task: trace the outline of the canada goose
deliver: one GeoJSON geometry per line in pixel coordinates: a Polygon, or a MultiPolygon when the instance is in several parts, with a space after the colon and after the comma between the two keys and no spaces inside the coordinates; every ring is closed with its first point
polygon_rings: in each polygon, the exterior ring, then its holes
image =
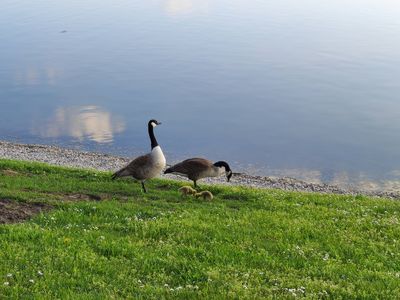
{"type": "Polygon", "coordinates": [[[161,123],[153,119],[148,122],[148,132],[151,142],[151,152],[142,156],[137,157],[126,166],[112,175],[112,179],[115,179],[119,177],[130,176],[140,181],[144,192],[146,192],[145,183],[144,185],[145,180],[153,178],[159,175],[166,165],[166,160],[162,151],[156,139],[153,131],[156,126],[161,124],[161,123]]]}
{"type": "Polygon", "coordinates": [[[209,191],[203,191],[198,193],[197,193],[194,195],[196,199],[197,198],[201,197],[205,200],[212,200],[213,198],[213,194],[209,191]]]}
{"type": "Polygon", "coordinates": [[[206,159],[200,158],[192,158],[181,162],[167,169],[163,174],[174,173],[185,176],[194,182],[194,187],[197,187],[197,180],[207,177],[216,177],[221,175],[225,172],[227,179],[228,183],[232,175],[232,171],[227,163],[223,161],[219,161],[214,163],[206,159]]]}
{"type": "Polygon", "coordinates": [[[190,195],[194,195],[198,192],[196,190],[189,186],[184,186],[178,189],[178,191],[182,193],[180,194],[183,196],[190,195]]]}

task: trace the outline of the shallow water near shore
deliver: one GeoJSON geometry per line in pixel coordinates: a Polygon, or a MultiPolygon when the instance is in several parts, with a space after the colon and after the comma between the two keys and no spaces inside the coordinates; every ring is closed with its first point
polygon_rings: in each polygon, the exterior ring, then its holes
{"type": "Polygon", "coordinates": [[[150,150],[145,124],[152,117],[164,123],[155,132],[170,164],[186,157],[199,156],[229,161],[235,171],[259,175],[288,176],[308,181],[391,191],[400,189],[400,102],[398,98],[400,91],[400,4],[392,1],[308,1],[181,0],[126,1],[5,1],[1,3],[0,35],[2,63],[0,69],[0,140],[54,145],[132,157],[150,150]]]}

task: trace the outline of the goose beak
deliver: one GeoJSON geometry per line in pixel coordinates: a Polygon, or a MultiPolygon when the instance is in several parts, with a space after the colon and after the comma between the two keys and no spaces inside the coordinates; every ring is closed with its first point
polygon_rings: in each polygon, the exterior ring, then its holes
{"type": "Polygon", "coordinates": [[[157,122],[157,125],[161,125],[162,123],[161,122],[157,122]]]}

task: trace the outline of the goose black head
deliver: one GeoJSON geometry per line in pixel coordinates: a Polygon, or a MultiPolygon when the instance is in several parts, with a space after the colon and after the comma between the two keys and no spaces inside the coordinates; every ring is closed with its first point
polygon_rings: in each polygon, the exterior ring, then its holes
{"type": "Polygon", "coordinates": [[[161,124],[161,122],[156,121],[158,120],[152,119],[148,122],[148,126],[151,127],[149,126],[155,127],[156,127],[156,126],[161,124]]]}
{"type": "Polygon", "coordinates": [[[225,168],[225,172],[227,179],[228,183],[229,182],[231,177],[232,177],[232,171],[229,166],[225,161],[219,161],[215,163],[214,162],[214,166],[219,167],[219,168],[223,167],[225,168]]]}

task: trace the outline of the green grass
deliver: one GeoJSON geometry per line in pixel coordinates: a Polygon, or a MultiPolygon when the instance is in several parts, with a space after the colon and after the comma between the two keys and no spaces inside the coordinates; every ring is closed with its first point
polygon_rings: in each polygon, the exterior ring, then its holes
{"type": "Polygon", "coordinates": [[[400,201],[354,196],[326,195],[216,186],[201,186],[213,192],[215,199],[210,202],[180,197],[177,190],[184,183],[164,180],[153,180],[148,183],[148,194],[141,193],[140,185],[129,180],[110,181],[110,173],[54,167],[42,164],[0,160],[0,198],[21,202],[46,202],[55,208],[22,223],[0,225],[0,299],[13,298],[58,298],[67,299],[136,298],[148,299],[175,298],[219,299],[250,298],[292,298],[296,297],[357,299],[396,298],[400,296],[400,228],[399,223],[400,201]],[[76,200],[78,193],[94,199],[96,195],[103,200],[76,200]]]}

